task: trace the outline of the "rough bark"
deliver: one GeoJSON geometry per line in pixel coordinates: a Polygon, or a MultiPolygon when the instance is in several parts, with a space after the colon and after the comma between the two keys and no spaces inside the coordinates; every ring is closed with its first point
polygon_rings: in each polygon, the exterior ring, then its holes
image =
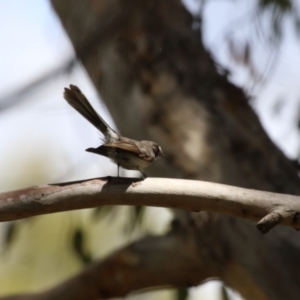
{"type": "MultiPolygon", "coordinates": [[[[291,164],[269,139],[252,109],[243,91],[229,82],[225,72],[220,71],[203,46],[199,32],[191,29],[194,21],[178,0],[76,0],[51,0],[58,15],[87,71],[110,111],[123,135],[138,139],[152,139],[162,145],[167,158],[153,166],[150,173],[161,176],[193,178],[267,191],[300,195],[300,182],[296,171],[291,164]]],[[[230,286],[236,289],[247,299],[298,299],[300,294],[299,253],[300,241],[297,232],[281,227],[271,231],[268,235],[262,236],[251,223],[231,217],[200,213],[189,215],[180,215],[181,220],[191,220],[181,225],[189,234],[189,239],[197,245],[197,259],[205,266],[208,276],[217,276],[230,286]]],[[[192,256],[188,247],[174,248],[174,253],[182,249],[192,256]]],[[[200,275],[193,284],[199,283],[203,279],[200,275]]],[[[121,288],[121,282],[114,287],[116,291],[121,288]]]]}

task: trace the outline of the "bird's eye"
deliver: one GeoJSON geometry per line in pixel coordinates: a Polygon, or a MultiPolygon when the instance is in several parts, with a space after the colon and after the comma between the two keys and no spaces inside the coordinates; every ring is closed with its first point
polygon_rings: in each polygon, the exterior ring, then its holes
{"type": "Polygon", "coordinates": [[[164,156],[163,153],[162,148],[158,145],[154,145],[152,146],[153,150],[153,151],[155,155],[155,156],[159,157],[157,156],[164,156]]]}
{"type": "Polygon", "coordinates": [[[157,145],[153,145],[153,150],[156,155],[159,151],[158,146],[157,145]]]}

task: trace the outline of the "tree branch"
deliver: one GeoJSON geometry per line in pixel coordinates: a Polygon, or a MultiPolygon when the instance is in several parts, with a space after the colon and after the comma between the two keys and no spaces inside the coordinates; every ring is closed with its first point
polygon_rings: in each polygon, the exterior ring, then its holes
{"type": "Polygon", "coordinates": [[[141,181],[135,178],[110,178],[94,179],[29,188],[0,194],[0,221],[7,221],[20,219],[38,215],[108,205],[137,205],[173,208],[189,211],[209,211],[243,218],[255,221],[259,221],[257,227],[261,232],[265,233],[278,224],[290,226],[298,230],[300,226],[299,216],[300,208],[300,197],[247,189],[207,182],[175,179],[151,178],[141,181]]]}
{"type": "Polygon", "coordinates": [[[52,288],[41,293],[31,294],[16,295],[0,298],[0,300],[48,300],[52,299],[59,300],[91,300],[123,297],[134,291],[150,288],[170,286],[177,287],[188,287],[197,285],[206,278],[214,276],[215,272],[212,266],[207,268],[207,263],[200,259],[196,250],[196,246],[187,231],[174,230],[165,236],[151,237],[146,237],[114,253],[104,260],[93,264],[85,269],[79,274],[52,288]]]}

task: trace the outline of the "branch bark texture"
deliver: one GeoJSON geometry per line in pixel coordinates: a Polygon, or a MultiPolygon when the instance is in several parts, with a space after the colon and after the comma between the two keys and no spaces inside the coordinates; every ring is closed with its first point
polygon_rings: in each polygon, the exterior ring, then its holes
{"type": "Polygon", "coordinates": [[[300,230],[299,214],[300,210],[300,197],[253,190],[207,182],[174,179],[156,178],[150,178],[141,181],[134,178],[111,178],[95,179],[66,183],[55,184],[42,187],[31,187],[26,189],[0,194],[0,221],[10,221],[44,214],[109,205],[127,205],[163,207],[194,212],[207,211],[230,215],[234,217],[246,218],[250,220],[259,221],[258,228],[264,233],[278,224],[287,225],[300,230]]]}

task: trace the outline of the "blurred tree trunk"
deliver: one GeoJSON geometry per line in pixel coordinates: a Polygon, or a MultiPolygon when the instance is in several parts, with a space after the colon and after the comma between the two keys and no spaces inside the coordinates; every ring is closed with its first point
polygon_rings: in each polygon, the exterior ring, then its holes
{"type": "MultiPolygon", "coordinates": [[[[193,19],[178,0],[77,0],[51,1],[81,60],[99,93],[105,102],[122,134],[137,139],[150,139],[158,142],[164,149],[166,159],[158,161],[147,171],[148,175],[199,179],[255,189],[300,195],[300,181],[296,171],[289,161],[267,136],[243,91],[228,81],[226,75],[215,63],[203,45],[200,32],[201,24],[193,19]]],[[[247,299],[298,299],[300,294],[300,262],[298,258],[300,249],[300,235],[288,228],[277,227],[264,236],[256,229],[255,224],[247,221],[203,212],[190,214],[177,211],[178,225],[189,232],[188,236],[197,248],[197,258],[207,270],[199,270],[199,277],[186,286],[200,283],[206,276],[218,277],[231,287],[237,290],[247,299]]]]}

